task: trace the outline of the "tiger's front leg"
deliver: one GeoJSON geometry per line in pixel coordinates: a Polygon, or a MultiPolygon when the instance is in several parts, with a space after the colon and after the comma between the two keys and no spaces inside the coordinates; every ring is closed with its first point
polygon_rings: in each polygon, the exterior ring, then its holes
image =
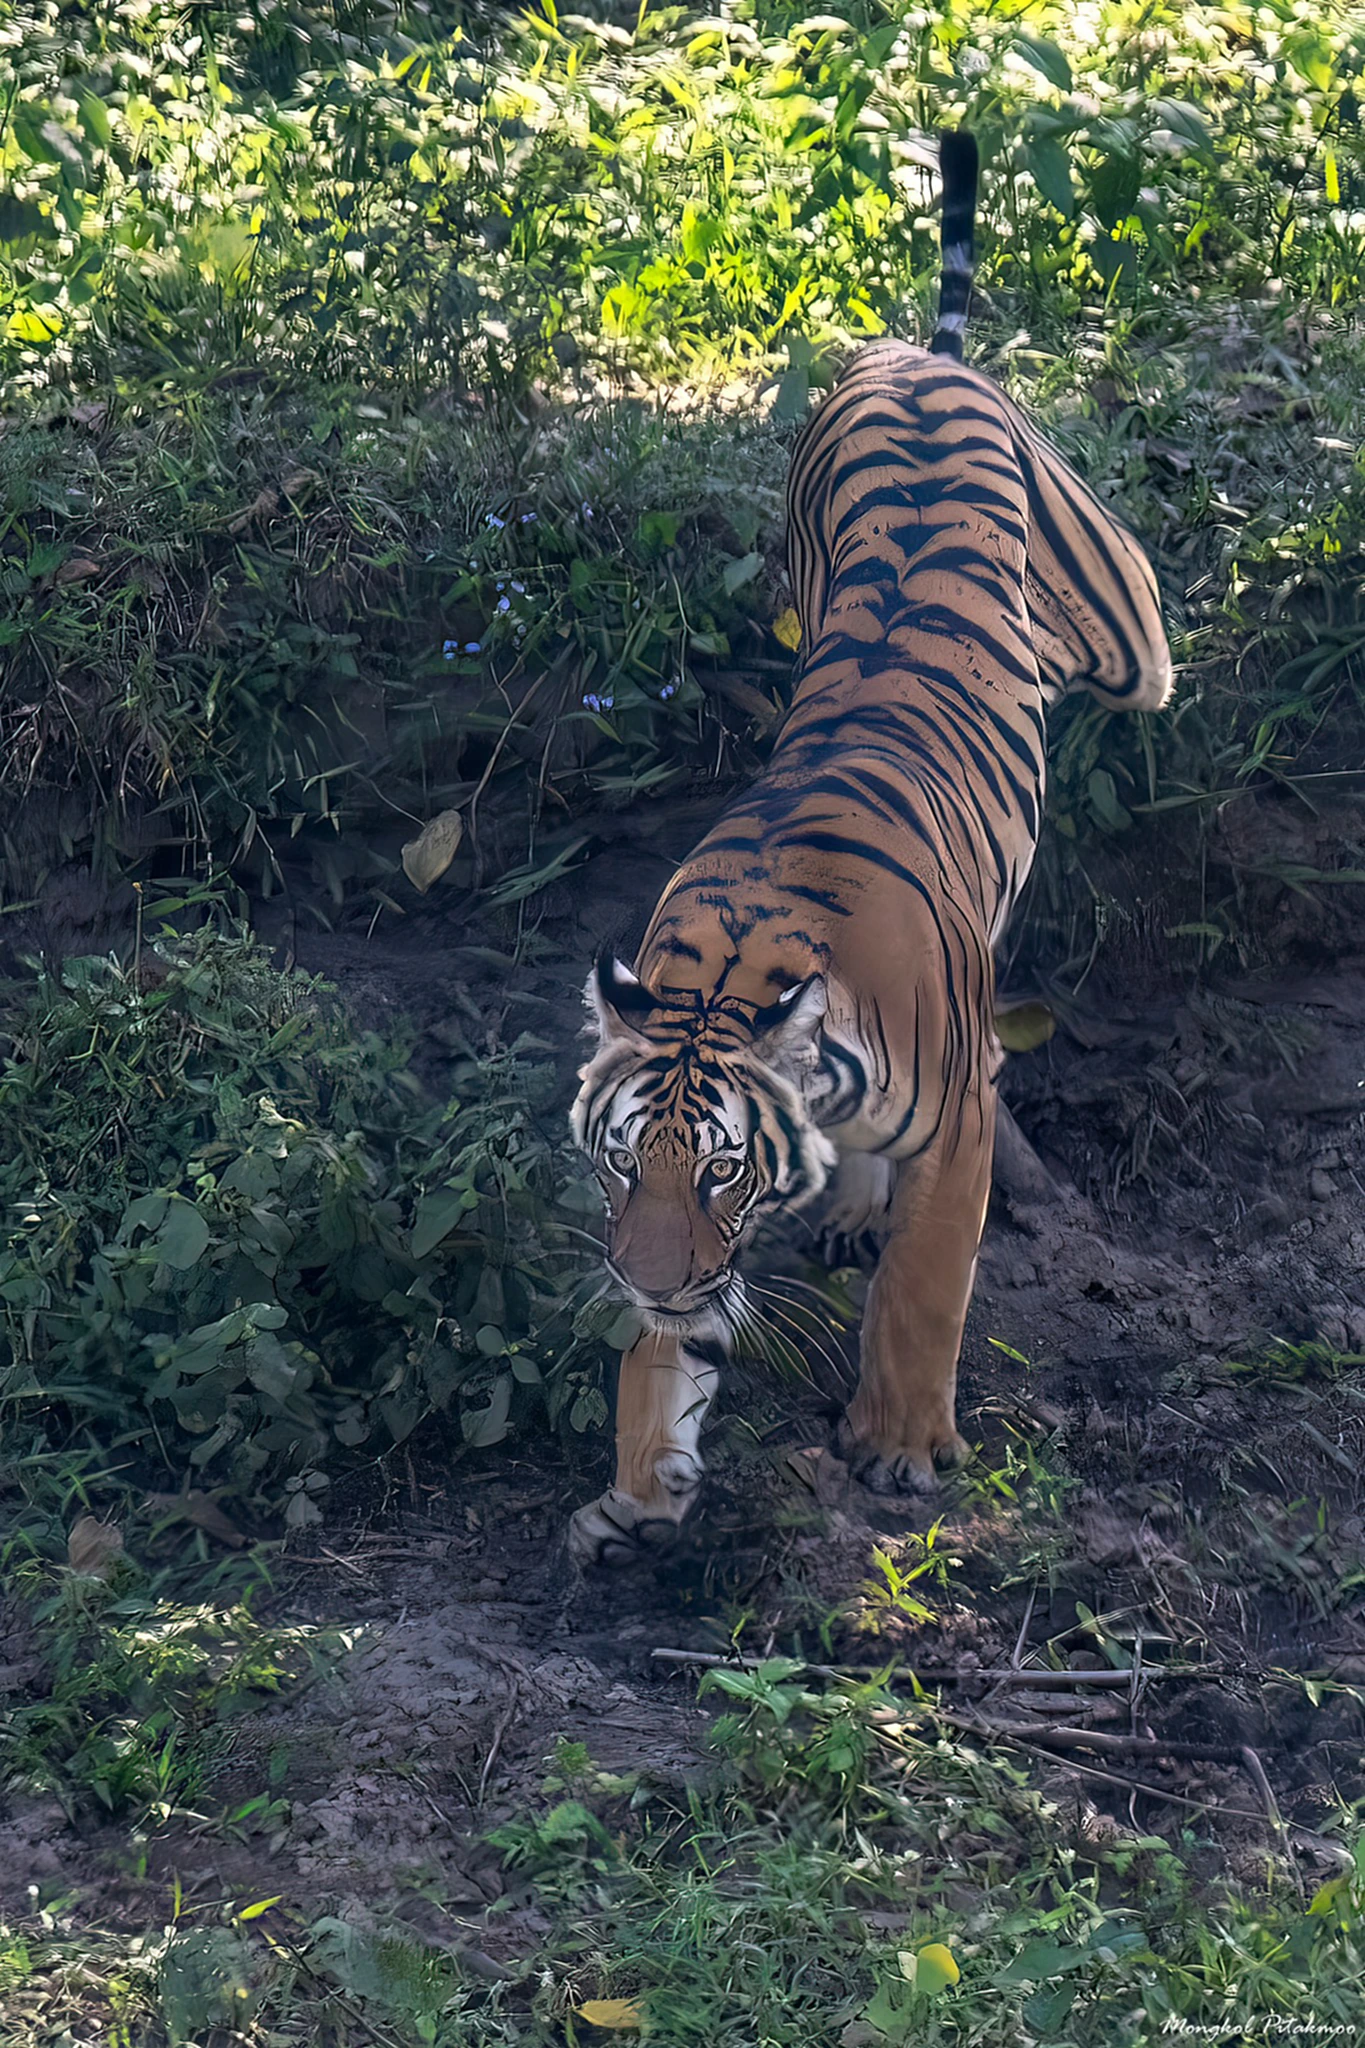
{"type": "Polygon", "coordinates": [[[901,1168],[890,1213],[889,1234],[871,1285],[862,1326],[860,1380],[843,1425],[844,1445],[856,1476],[876,1492],[933,1490],[936,1468],[962,1463],[971,1452],[955,1426],[955,1403],[958,1360],[990,1188],[995,1115],[995,1087],[984,1080],[979,1095],[969,1096],[955,1145],[936,1144],[924,1157],[901,1168]]]}
{"type": "Polygon", "coordinates": [[[704,1473],[699,1451],[702,1421],[719,1382],[717,1368],[686,1349],[683,1341],[666,1333],[648,1333],[622,1357],[617,1395],[615,1483],[599,1499],[579,1509],[570,1520],[569,1551],[579,1565],[624,1565],[637,1559],[645,1548],[658,1548],[670,1541],[695,1500],[704,1473]]]}

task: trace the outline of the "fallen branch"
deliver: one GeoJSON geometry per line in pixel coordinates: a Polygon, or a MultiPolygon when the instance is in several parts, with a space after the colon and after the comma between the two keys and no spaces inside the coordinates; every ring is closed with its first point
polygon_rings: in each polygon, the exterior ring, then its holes
{"type": "Polygon", "coordinates": [[[483,1806],[490,1777],[501,1749],[503,1740],[520,1706],[520,1695],[514,1679],[509,1702],[495,1729],[490,1747],[482,1769],[475,1805],[479,1808],[483,1806]]]}
{"type": "Polygon", "coordinates": [[[1206,1761],[1237,1765],[1245,1761],[1242,1749],[1225,1746],[1105,1733],[1089,1729],[1046,1724],[996,1722],[986,1717],[969,1717],[944,1713],[937,1716],[957,1727],[1012,1738],[1027,1738],[1030,1742],[1057,1749],[1088,1748],[1104,1753],[1136,1757],[1206,1761]]]}
{"type": "MultiPolygon", "coordinates": [[[[1067,1768],[1099,1781],[1133,1792],[1195,1811],[1211,1813],[1220,1818],[1262,1819],[1260,1814],[1250,1810],[1229,1807],[1211,1799],[1200,1799],[1070,1757],[1067,1761],[1067,1768]]],[[[1059,1761],[1055,1754],[1020,1738],[1005,1737],[1011,1746],[1030,1753],[1041,1760],[1059,1761]]]]}
{"type": "MultiPolygon", "coordinates": [[[[1041,1747],[1026,1737],[991,1729],[980,1723],[941,1713],[934,1718],[950,1724],[959,1732],[973,1733],[1024,1752],[1042,1761],[1065,1764],[1066,1769],[1107,1784],[1196,1811],[1213,1813],[1221,1818],[1262,1819],[1260,1814],[1244,1809],[1228,1807],[1207,1798],[1198,1798],[1070,1757],[1063,1759],[1055,1751],[1041,1747]]],[[[904,1743],[883,1730],[878,1730],[879,1738],[902,1754],[909,1754],[904,1743]]]]}
{"type": "MultiPolygon", "coordinates": [[[[962,1732],[978,1731],[988,1739],[1009,1741],[1044,1757],[1082,1748],[1113,1755],[1215,1762],[1241,1767],[1250,1777],[1263,1802],[1264,1816],[1293,1876],[1301,1901],[1307,1901],[1302,1875],[1293,1856],[1291,1838],[1259,1754],[1249,1745],[1234,1747],[1109,1734],[1086,1729],[998,1723],[939,1711],[934,1716],[962,1732]]],[[[1152,1797],[1174,1799],[1177,1803],[1202,1806],[1225,1817],[1256,1819],[1263,1817],[1211,1801],[1197,1802],[1184,1795],[1173,1795],[1150,1783],[1092,1770],[1092,1775],[1102,1775],[1152,1797]]],[[[1073,1767],[1090,1770],[1071,1759],[1073,1767]]]]}
{"type": "Polygon", "coordinates": [[[1302,1877],[1296,1862],[1289,1854],[1289,1835],[1275,1795],[1258,1752],[1248,1744],[1240,1747],[1239,1758],[1262,1798],[1272,1835],[1276,1839],[1291,1865],[1301,1904],[1306,1904],[1306,1895],[1302,1877]]]}
{"type": "MultiPolygon", "coordinates": [[[[927,1666],[897,1666],[886,1675],[888,1684],[902,1679],[935,1684],[987,1684],[1011,1688],[1067,1690],[1081,1685],[1128,1690],[1136,1670],[1058,1670],[999,1667],[973,1669],[927,1666]]],[[[651,1654],[651,1661],[685,1667],[755,1670],[770,1659],[748,1656],[738,1657],[657,1647],[651,1654]]],[[[1191,1680],[1204,1677],[1251,1676],[1221,1664],[1155,1665],[1144,1663],[1136,1673],[1142,1683],[1156,1679],[1191,1680]]],[[[800,1672],[835,1679],[871,1680],[882,1675],[882,1667],[800,1663],[800,1672]]]]}

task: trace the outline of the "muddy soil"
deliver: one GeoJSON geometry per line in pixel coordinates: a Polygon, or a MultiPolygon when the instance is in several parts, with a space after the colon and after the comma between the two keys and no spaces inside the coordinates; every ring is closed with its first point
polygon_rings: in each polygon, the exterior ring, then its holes
{"type": "MultiPolygon", "coordinates": [[[[174,1872],[189,1896],[275,1895],[361,1914],[398,1913],[494,1972],[534,1945],[535,1910],[515,1894],[486,1835],[540,1789],[558,1741],[582,1742],[600,1770],[682,1786],[707,1769],[706,1720],[689,1671],[651,1653],[773,1649],[867,1665],[899,1659],[958,1674],[943,1695],[959,1715],[1015,1728],[1078,1723],[1223,1749],[1224,1759],[1116,1763],[1137,1793],[1032,1745],[1042,1782],[1102,1825],[1171,1828],[1210,1808],[1231,1860],[1263,1854],[1271,1821],[1244,1750],[1260,1759],[1303,1861],[1335,1799],[1359,1795],[1365,1718],[1365,1371],[1365,1041],[1365,927],[1359,953],[1173,988],[1108,965],[1042,1050],[1011,1059],[1004,1089],[1023,1135],[1005,1148],[964,1355],[959,1419],[982,1455],[934,1504],[878,1500],[855,1486],[829,1446],[852,1351],[832,1333],[804,1382],[737,1367],[710,1424],[708,1491],[677,1548],[646,1570],[575,1580],[561,1545],[566,1515],[610,1476],[605,1438],[459,1457],[433,1430],[391,1472],[357,1477],[319,1531],[300,1534],[281,1563],[276,1613],[349,1632],[330,1677],[254,1717],[204,1804],[223,1813],[278,1782],[284,1795],[265,1820],[225,1834],[174,1823],[139,1847],[33,1800],[0,1815],[0,1914],[30,1882],[77,1895],[81,1914],[137,1922],[174,1872]],[[907,1562],[938,1512],[945,1517],[927,1621],[890,1599],[873,1548],[907,1562]],[[1072,1699],[1065,1675],[1139,1651],[1140,1664],[1202,1667],[1072,1699]],[[1030,1660],[1062,1666],[1057,1692],[1002,1695],[970,1674],[1030,1660]]],[[[535,963],[490,980],[455,905],[429,898],[404,922],[314,934],[287,917],[267,933],[302,966],[332,978],[365,1021],[407,1016],[420,1034],[417,1066],[435,1090],[470,1026],[503,1043],[527,1027],[556,1042],[568,1104],[586,964],[604,941],[629,951],[661,882],[715,809],[714,797],[594,820],[591,858],[535,903],[535,963]]],[[[813,1273],[793,1243],[764,1253],[790,1279],[813,1273]]]]}

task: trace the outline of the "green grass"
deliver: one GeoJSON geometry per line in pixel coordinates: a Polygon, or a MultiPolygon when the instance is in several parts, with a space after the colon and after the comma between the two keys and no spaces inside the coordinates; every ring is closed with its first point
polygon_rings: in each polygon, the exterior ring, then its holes
{"type": "MultiPolygon", "coordinates": [[[[501,1898],[476,1918],[419,1875],[404,1909],[293,1897],[272,1859],[290,1824],[299,1758],[250,1740],[250,1714],[332,1666],[354,1632],[279,1620],[270,1546],[221,1561],[95,1463],[54,1460],[22,1473],[2,1565],[13,1619],[51,1684],[0,1721],[0,1775],[11,1792],[59,1798],[86,1835],[96,1819],[117,1823],[132,1876],[149,1833],[158,1834],[158,1869],[197,1867],[219,1841],[248,1846],[258,1863],[250,1889],[152,1892],[126,1916],[100,1918],[62,1878],[44,1878],[29,1913],[0,1937],[6,2019],[17,2048],[52,2048],[69,2034],[142,2048],[237,2039],[250,2048],[290,2043],[589,2048],[601,2000],[619,2002],[648,2038],[673,2048],[981,2046],[986,2048],[1138,2048],[1184,2030],[1228,2045],[1307,2025],[1353,2039],[1365,2023],[1365,1845],[1360,1798],[1318,1780],[1286,1810],[1293,1849],[1240,1772],[1194,1782],[1142,1761],[1113,1767],[1205,1805],[1199,1810],[1148,1797],[1136,1822],[1122,1793],[985,1733],[967,1734],[956,1693],[821,1678],[787,1657],[706,1676],[711,1765],[674,1783],[649,1767],[625,1774],[598,1767],[589,1740],[557,1743],[540,1788],[490,1829],[504,1866],[501,1898]],[[65,1563],[73,1520],[86,1507],[127,1534],[104,1579],[73,1574],[65,1563]]],[[[1332,1576],[1337,1511],[1296,1497],[1320,1466],[1334,1502],[1343,1489],[1330,1439],[1287,1442],[1279,1376],[1310,1420],[1322,1398],[1356,1393],[1357,1362],[1309,1347],[1201,1379],[1233,1388],[1248,1447],[1274,1440],[1284,1493],[1250,1493],[1246,1460],[1221,1463],[1196,1436],[1183,1449],[1216,1483],[1177,1539],[1184,1570],[1160,1556],[1105,1582],[1122,1612],[1074,1607],[1087,1642],[1124,1666],[1133,1654],[1122,1621],[1150,1600],[1175,1632],[1171,1654],[1243,1658],[1234,1588],[1294,1601],[1304,1615],[1359,1593],[1332,1576]]],[[[1010,1438],[1001,1456],[963,1474],[941,1525],[876,1546],[861,1606],[826,1616],[782,1593],[785,1634],[808,1623],[831,1659],[932,1662],[939,1621],[976,1611],[990,1635],[1013,1637],[1010,1584],[1075,1583],[1074,1458],[1094,1451],[1056,1436],[1039,1446],[1010,1438]]],[[[1267,1672],[1263,1707],[1291,1682],[1341,1748],[1349,1748],[1349,1688],[1267,1672]]],[[[1151,1459],[1115,1436],[1099,1484],[1129,1490],[1151,1459]]],[[[747,1612],[730,1634],[768,1640],[769,1621],[747,1612]]],[[[1081,1631],[1064,1627],[1049,1645],[1058,1656],[1081,1631]]]]}
{"type": "Polygon", "coordinates": [[[15,187],[0,226],[0,317],[14,403],[0,455],[6,489],[0,787],[26,799],[3,847],[6,901],[26,903],[72,855],[133,876],[225,866],[252,896],[287,889],[308,917],[397,916],[414,908],[399,848],[428,817],[458,807],[468,829],[446,886],[512,911],[582,854],[582,812],[752,770],[784,688],[779,498],[789,436],[845,348],[870,332],[924,333],[935,261],[927,130],[964,117],[986,149],[976,357],[1011,384],[1159,558],[1184,678],[1173,715],[1130,722],[1077,705],[1056,720],[1051,833],[1016,939],[1026,971],[1065,989],[1113,944],[1139,943],[1136,890],[1180,969],[1255,949],[1273,907],[1355,887],[1351,845],[1310,864],[1212,822],[1289,787],[1326,801],[1361,748],[1361,346],[1353,307],[1365,230],[1358,24],[1349,9],[1057,9],[815,17],[756,3],[725,28],[678,7],[611,22],[351,4],[268,12],[167,7],[21,8],[0,60],[13,88],[3,145],[15,187]]]}
{"type": "Polygon", "coordinates": [[[419,901],[400,868],[400,845],[440,809],[462,807],[469,829],[443,888],[464,899],[484,884],[510,905],[509,876],[528,855],[524,822],[511,840],[499,818],[526,805],[527,787],[555,792],[535,841],[550,854],[573,843],[572,812],[680,785],[753,719],[698,682],[696,666],[768,664],[759,684],[786,674],[787,658],[766,627],[782,603],[773,557],[785,464],[782,438],[761,422],[676,423],[635,402],[559,409],[522,423],[506,408],[483,420],[396,401],[356,411],[347,394],[127,399],[94,431],[70,423],[6,435],[0,457],[10,508],[2,716],[9,741],[0,784],[25,802],[5,841],[4,886],[10,903],[39,895],[49,872],[76,856],[137,876],[227,868],[252,897],[290,888],[309,918],[330,926],[347,908],[399,919],[419,901]]]}
{"type": "MultiPolygon", "coordinates": [[[[16,2048],[50,2042],[75,2010],[89,2026],[116,2013],[128,2044],[188,2040],[231,2019],[247,2044],[328,2038],[348,2043],[549,2044],[594,2041],[593,2002],[622,2001],[646,2037],[675,2048],[778,2048],[813,2040],[869,2048],[913,2042],[1131,2048],[1182,2030],[1229,2043],[1296,2024],[1354,2035],[1365,2022],[1361,1940],[1365,1853],[1356,1818],[1342,1814],[1338,1875],[1300,1900],[1267,1858],[1263,1880],[1194,1883],[1188,1871],[1201,1846],[1198,1822],[1175,1839],[1093,1828],[1073,1804],[1056,1807],[1005,1756],[979,1752],[934,1726],[932,1710],[893,1701],[872,1686],[830,1695],[804,1691],[779,1660],[741,1681],[724,1674],[736,1710],[715,1725],[721,1775],[685,1802],[597,1772],[581,1752],[560,1750],[542,1809],[499,1829],[513,1914],[533,1904],[545,1930],[491,1988],[456,1937],[423,1946],[404,1928],[315,1921],[248,1899],[177,1912],[164,1934],[138,1941],[63,1930],[60,1904],[8,1933],[2,1950],[16,2048]]],[[[496,1909],[485,1938],[496,1947],[496,1909]]]]}

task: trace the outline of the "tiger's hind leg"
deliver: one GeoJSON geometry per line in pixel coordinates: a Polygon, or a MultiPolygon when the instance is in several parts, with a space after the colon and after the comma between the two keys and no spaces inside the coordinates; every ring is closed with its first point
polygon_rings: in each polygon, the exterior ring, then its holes
{"type": "Polygon", "coordinates": [[[861,1152],[845,1152],[840,1154],[831,1183],[829,1198],[817,1231],[817,1246],[824,1263],[832,1269],[875,1261],[888,1228],[897,1172],[893,1163],[877,1155],[861,1152]]]}
{"type": "Polygon", "coordinates": [[[890,1232],[871,1285],[862,1327],[860,1381],[843,1424],[842,1441],[856,1476],[878,1492],[933,1490],[936,1468],[961,1463],[971,1453],[956,1428],[955,1403],[958,1360],[990,1188],[995,1102],[993,1085],[983,1080],[980,1097],[968,1102],[966,1125],[951,1148],[941,1144],[899,1173],[890,1219],[890,1232]]]}
{"type": "Polygon", "coordinates": [[[625,1565],[671,1541],[697,1495],[704,1472],[699,1452],[702,1421],[718,1384],[718,1371],[667,1333],[650,1333],[622,1357],[617,1397],[615,1483],[599,1499],[580,1508],[571,1519],[568,1542],[571,1556],[580,1565],[625,1565]]]}

